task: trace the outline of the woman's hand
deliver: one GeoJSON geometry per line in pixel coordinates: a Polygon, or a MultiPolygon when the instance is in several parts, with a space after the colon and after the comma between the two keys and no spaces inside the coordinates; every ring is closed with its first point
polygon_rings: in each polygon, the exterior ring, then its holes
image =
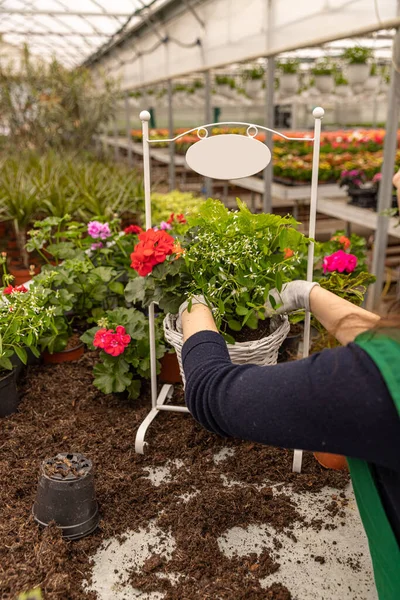
{"type": "Polygon", "coordinates": [[[277,308],[274,310],[269,300],[265,303],[266,313],[269,317],[274,314],[286,314],[301,309],[310,310],[310,301],[309,299],[311,291],[315,286],[319,286],[319,284],[315,282],[309,282],[301,280],[296,280],[283,285],[280,293],[277,289],[270,290],[270,294],[275,300],[277,308]]]}

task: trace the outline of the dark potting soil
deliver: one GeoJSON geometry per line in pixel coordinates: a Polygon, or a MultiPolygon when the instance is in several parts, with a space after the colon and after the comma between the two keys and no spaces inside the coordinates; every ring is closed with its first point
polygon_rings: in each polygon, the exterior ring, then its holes
{"type": "Polygon", "coordinates": [[[233,331],[227,326],[226,333],[230,335],[234,338],[236,342],[245,342],[258,340],[270,334],[270,319],[268,318],[264,320],[259,320],[257,329],[252,329],[245,325],[240,331],[233,331]]]}
{"type": "MultiPolygon", "coordinates": [[[[122,541],[124,532],[147,527],[151,521],[175,538],[176,548],[168,561],[154,553],[139,572],[132,569],[129,582],[142,590],[164,591],[166,600],[291,600],[291,593],[279,581],[279,540],[273,537],[274,555],[267,551],[229,558],[221,552],[217,541],[219,536],[234,526],[267,523],[277,532],[282,532],[295,542],[293,527],[295,523],[318,529],[331,525],[329,509],[325,521],[306,523],[298,511],[294,499],[286,493],[273,493],[279,483],[291,482],[297,492],[313,493],[325,486],[336,487],[332,513],[342,506],[346,498],[342,490],[348,481],[348,473],[323,470],[310,454],[305,454],[303,473],[295,476],[291,471],[292,452],[234,440],[225,440],[201,428],[189,415],[161,413],[153,423],[148,434],[149,445],[144,456],[135,454],[133,445],[137,428],[150,409],[149,391],[145,388],[139,401],[132,402],[119,395],[105,396],[92,386],[92,369],[97,354],[88,352],[78,362],[29,368],[21,393],[20,412],[0,420],[0,599],[14,600],[18,593],[37,587],[41,588],[45,600],[96,600],[97,594],[83,591],[82,582],[90,578],[92,557],[104,541],[115,535],[122,541]],[[42,461],[61,452],[83,454],[93,461],[97,496],[101,513],[100,527],[91,535],[75,542],[64,541],[56,525],[40,531],[31,514],[42,461]],[[171,465],[171,480],[159,486],[153,485],[145,469],[171,465]],[[213,456],[224,448],[232,448],[236,453],[217,464],[213,456]],[[156,573],[178,573],[183,575],[174,586],[156,573]],[[261,588],[260,578],[271,575],[273,583],[268,589],[261,588]],[[244,485],[224,486],[223,476],[244,485]],[[175,459],[183,461],[183,467],[173,466],[175,459]],[[268,481],[261,489],[255,485],[268,481]],[[181,495],[188,495],[186,503],[181,495]]],[[[183,403],[183,391],[176,388],[174,402],[183,403]]]]}
{"type": "Polygon", "coordinates": [[[67,345],[65,349],[65,351],[71,350],[81,345],[82,343],[80,339],[80,333],[76,332],[74,332],[70,337],[68,340],[67,345]]]}

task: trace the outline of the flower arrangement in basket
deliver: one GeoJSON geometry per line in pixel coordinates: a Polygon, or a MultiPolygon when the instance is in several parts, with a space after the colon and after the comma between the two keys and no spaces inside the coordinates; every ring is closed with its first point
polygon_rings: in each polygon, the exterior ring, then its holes
{"type": "Polygon", "coordinates": [[[292,280],[297,264],[297,259],[306,249],[308,239],[297,230],[297,222],[290,216],[285,217],[269,214],[252,214],[238,198],[238,211],[229,211],[220,201],[209,199],[202,204],[196,214],[188,219],[187,231],[174,237],[166,231],[149,230],[139,235],[139,241],[131,255],[132,261],[131,265],[141,277],[131,280],[125,288],[125,298],[130,302],[148,305],[154,300],[167,315],[163,325],[166,338],[175,347],[179,360],[183,337],[176,329],[174,315],[183,301],[195,295],[203,295],[206,302],[213,311],[217,327],[225,339],[234,362],[254,362],[260,364],[273,364],[276,360],[278,350],[289,329],[287,317],[274,316],[270,320],[266,314],[265,303],[269,299],[272,306],[276,306],[275,300],[269,293],[272,288],[281,289],[284,282],[292,280]]]}

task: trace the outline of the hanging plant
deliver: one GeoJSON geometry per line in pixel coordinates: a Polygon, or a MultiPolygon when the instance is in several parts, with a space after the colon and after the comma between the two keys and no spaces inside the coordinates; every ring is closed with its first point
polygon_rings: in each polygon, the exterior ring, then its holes
{"type": "Polygon", "coordinates": [[[373,52],[370,48],[359,46],[354,46],[356,47],[348,48],[343,52],[342,58],[350,65],[354,65],[367,64],[368,60],[373,56],[373,52]]]}

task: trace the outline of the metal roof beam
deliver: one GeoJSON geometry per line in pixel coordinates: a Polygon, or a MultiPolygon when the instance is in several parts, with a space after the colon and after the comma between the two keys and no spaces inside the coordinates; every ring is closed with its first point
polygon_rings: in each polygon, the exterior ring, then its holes
{"type": "Polygon", "coordinates": [[[19,9],[4,8],[0,7],[0,14],[9,14],[25,16],[63,16],[92,17],[100,17],[104,18],[105,16],[113,18],[115,17],[120,18],[127,18],[131,16],[130,13],[107,13],[106,15],[102,12],[86,12],[53,10],[41,10],[19,9]]]}
{"type": "Polygon", "coordinates": [[[8,29],[6,30],[1,30],[0,35],[5,35],[9,34],[18,35],[41,36],[49,37],[53,36],[64,37],[69,37],[73,36],[78,37],[111,37],[111,34],[105,33],[98,33],[90,32],[86,33],[72,32],[52,32],[25,30],[16,30],[8,29]]]}

